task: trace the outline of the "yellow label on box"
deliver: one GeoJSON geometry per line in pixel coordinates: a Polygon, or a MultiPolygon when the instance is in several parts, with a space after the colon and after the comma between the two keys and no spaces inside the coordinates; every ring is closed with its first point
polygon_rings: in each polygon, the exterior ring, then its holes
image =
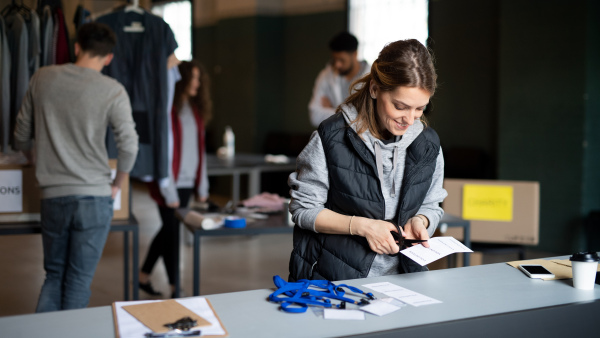
{"type": "Polygon", "coordinates": [[[499,221],[505,221],[510,222],[513,218],[513,186],[482,185],[466,184],[463,187],[463,219],[474,220],[499,221]]]}

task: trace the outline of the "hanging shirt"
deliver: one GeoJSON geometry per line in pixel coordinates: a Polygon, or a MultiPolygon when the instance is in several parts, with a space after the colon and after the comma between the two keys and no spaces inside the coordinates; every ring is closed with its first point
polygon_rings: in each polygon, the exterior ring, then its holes
{"type": "Polygon", "coordinates": [[[39,69],[40,65],[41,46],[40,27],[41,23],[39,17],[36,12],[30,10],[30,19],[27,24],[29,35],[28,43],[29,45],[28,63],[29,71],[29,75],[31,76],[39,69]]]}
{"type": "Polygon", "coordinates": [[[14,13],[5,17],[5,21],[7,32],[7,36],[8,46],[11,52],[11,70],[10,79],[11,97],[10,120],[10,130],[9,141],[12,145],[14,125],[16,121],[16,117],[28,87],[30,77],[28,63],[29,50],[28,39],[29,34],[25,20],[19,13],[14,13]]]}
{"type": "MultiPolygon", "coordinates": [[[[168,24],[163,19],[149,13],[139,14],[135,12],[118,11],[100,17],[95,21],[109,25],[117,35],[117,44],[114,49],[114,58],[110,65],[104,68],[103,72],[121,82],[130,96],[134,119],[139,137],[139,154],[130,176],[140,178],[149,176],[157,180],[168,177],[168,127],[166,110],[168,97],[167,64],[168,57],[174,52],[177,47],[174,35],[168,24]],[[139,22],[144,28],[143,32],[127,32],[125,28],[132,26],[132,22],[139,22]]],[[[106,139],[110,158],[116,157],[114,142],[110,136],[106,139]]]]}
{"type": "Polygon", "coordinates": [[[82,6],[78,4],[74,17],[73,22],[75,26],[76,30],[78,30],[80,26],[84,25],[83,24],[91,22],[91,15],[90,11],[86,9],[82,6]]]}
{"type": "Polygon", "coordinates": [[[52,47],[54,31],[54,23],[52,13],[50,6],[44,6],[43,10],[41,26],[41,55],[40,66],[44,66],[52,64],[52,47]]]}
{"type": "Polygon", "coordinates": [[[4,18],[0,16],[0,92],[1,90],[0,103],[1,114],[0,123],[0,152],[10,152],[9,141],[11,133],[11,92],[10,88],[11,58],[9,47],[7,39],[4,18]]]}
{"type": "Polygon", "coordinates": [[[70,54],[69,40],[68,33],[65,21],[64,14],[61,8],[57,8],[55,12],[55,60],[54,64],[62,64],[69,63],[71,59],[70,54]]]}

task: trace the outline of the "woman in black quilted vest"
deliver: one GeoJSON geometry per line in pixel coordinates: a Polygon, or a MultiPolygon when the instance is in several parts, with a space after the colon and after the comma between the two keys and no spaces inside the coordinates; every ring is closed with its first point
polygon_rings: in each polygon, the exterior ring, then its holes
{"type": "Polygon", "coordinates": [[[400,248],[392,233],[396,233],[408,239],[428,240],[435,230],[444,212],[439,205],[447,195],[442,186],[444,162],[438,136],[432,128],[428,127],[423,113],[435,91],[437,75],[428,49],[416,40],[401,40],[386,45],[371,68],[371,72],[353,84],[352,93],[332,117],[322,122],[297,160],[297,170],[289,176],[292,200],[289,208],[294,220],[294,246],[290,263],[290,280],[307,279],[337,280],[370,277],[427,270],[402,255],[398,255],[400,248]]]}

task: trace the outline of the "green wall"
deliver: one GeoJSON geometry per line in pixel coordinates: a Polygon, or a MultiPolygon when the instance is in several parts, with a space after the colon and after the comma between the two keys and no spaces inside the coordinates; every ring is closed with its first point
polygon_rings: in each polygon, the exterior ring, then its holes
{"type": "MultiPolygon", "coordinates": [[[[430,2],[429,25],[429,47],[433,50],[438,77],[438,88],[432,102],[433,108],[428,118],[433,127],[439,134],[443,149],[448,150],[459,147],[469,147],[483,150],[491,160],[495,159],[497,148],[497,95],[498,11],[497,13],[498,1],[458,0],[434,0],[430,2]]],[[[496,176],[493,171],[490,176],[496,176]]]]}
{"type": "Polygon", "coordinates": [[[539,181],[541,186],[540,233],[539,250],[567,253],[585,248],[582,230],[582,220],[592,210],[600,210],[600,76],[600,25],[597,19],[600,13],[600,3],[590,0],[569,1],[565,0],[503,0],[487,1],[465,0],[431,0],[430,5],[430,44],[435,54],[440,86],[434,100],[430,121],[439,134],[444,148],[471,147],[484,149],[496,160],[494,177],[503,180],[526,180],[539,181]]]}
{"type": "Polygon", "coordinates": [[[597,50],[600,42],[597,38],[598,33],[589,29],[600,13],[598,6],[591,1],[530,1],[506,0],[501,2],[500,66],[499,179],[538,180],[541,187],[540,234],[540,248],[554,252],[568,252],[582,248],[581,222],[589,210],[600,207],[597,196],[599,190],[589,191],[589,187],[598,186],[598,164],[600,153],[592,151],[599,146],[593,127],[598,125],[598,65],[597,50]],[[589,138],[590,147],[584,148],[584,143],[589,138]]]}
{"type": "Polygon", "coordinates": [[[586,34],[586,80],[585,103],[585,117],[584,124],[585,128],[584,151],[583,176],[583,193],[582,214],[587,215],[590,211],[600,209],[600,113],[600,61],[600,42],[600,20],[597,19],[600,12],[600,2],[596,1],[587,1],[586,34]]]}
{"type": "Polygon", "coordinates": [[[284,70],[285,76],[284,113],[285,117],[283,127],[285,132],[294,133],[310,133],[315,129],[310,123],[308,112],[308,104],[311,97],[315,79],[319,73],[330,59],[330,53],[328,45],[329,41],[333,36],[346,28],[346,11],[339,11],[307,15],[285,16],[285,61],[284,70]]]}
{"type": "Polygon", "coordinates": [[[267,134],[274,132],[283,132],[293,134],[309,134],[313,129],[309,121],[307,108],[316,76],[329,59],[328,42],[331,36],[346,28],[346,11],[338,11],[306,15],[288,16],[260,16],[224,19],[213,25],[194,29],[194,55],[208,67],[213,82],[214,118],[207,129],[208,143],[213,148],[221,146],[224,126],[231,125],[236,136],[236,152],[263,152],[267,134]]]}

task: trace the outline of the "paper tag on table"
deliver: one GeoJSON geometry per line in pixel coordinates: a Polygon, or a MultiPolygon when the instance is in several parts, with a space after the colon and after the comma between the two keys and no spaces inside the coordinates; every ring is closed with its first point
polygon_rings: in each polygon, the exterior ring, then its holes
{"type": "MultiPolygon", "coordinates": [[[[114,199],[113,208],[113,210],[118,211],[116,210],[121,210],[121,189],[119,189],[114,199]]],[[[116,176],[117,172],[117,170],[115,169],[111,169],[111,179],[114,180],[116,176]]]]}
{"type": "Polygon", "coordinates": [[[404,288],[389,282],[383,282],[379,283],[375,283],[363,285],[363,286],[378,292],[385,294],[387,296],[394,298],[403,302],[417,307],[420,306],[433,304],[442,303],[441,301],[434,299],[410,290],[404,288]]]}
{"type": "Polygon", "coordinates": [[[360,310],[374,314],[378,316],[383,316],[389,314],[398,310],[401,308],[388,301],[394,299],[388,298],[389,299],[374,300],[368,305],[361,307],[360,310]]]}
{"type": "Polygon", "coordinates": [[[334,309],[326,308],[324,311],[324,319],[347,320],[365,320],[365,314],[363,311],[357,310],[338,309],[334,309]]]}
{"type": "Polygon", "coordinates": [[[426,265],[453,253],[464,252],[473,252],[473,251],[451,236],[445,236],[441,237],[430,238],[428,242],[431,247],[427,248],[422,245],[415,245],[400,252],[422,266],[426,265]]]}

